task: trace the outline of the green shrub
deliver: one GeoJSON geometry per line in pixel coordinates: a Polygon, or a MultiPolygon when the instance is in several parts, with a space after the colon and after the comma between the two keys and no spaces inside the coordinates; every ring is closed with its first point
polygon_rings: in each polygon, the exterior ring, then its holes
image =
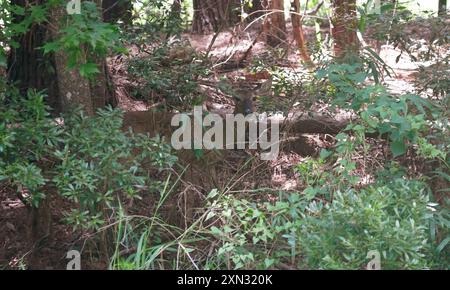
{"type": "Polygon", "coordinates": [[[251,269],[278,268],[287,264],[294,268],[307,269],[364,269],[370,260],[367,256],[370,251],[378,251],[381,256],[381,269],[424,269],[436,267],[435,261],[436,247],[430,237],[431,224],[434,220],[433,215],[437,208],[436,204],[430,202],[427,187],[423,182],[399,178],[369,186],[358,191],[350,189],[345,192],[337,191],[333,193],[333,201],[329,203],[319,199],[308,201],[307,196],[296,193],[286,194],[280,193],[278,201],[274,203],[259,203],[224,195],[213,202],[210,217],[220,217],[221,225],[216,225],[211,228],[211,233],[221,242],[214,259],[208,262],[210,267],[222,267],[251,269]]]}
{"type": "Polygon", "coordinates": [[[45,105],[43,95],[31,92],[25,97],[12,94],[0,109],[0,141],[0,179],[12,185],[18,190],[27,189],[30,193],[29,203],[37,208],[40,202],[51,193],[56,193],[74,202],[72,210],[67,217],[67,221],[75,227],[80,226],[86,229],[96,229],[115,213],[121,202],[127,199],[138,198],[143,194],[157,192],[162,188],[158,178],[163,170],[173,165],[176,159],[170,152],[170,147],[159,138],[150,138],[145,135],[122,131],[122,111],[109,109],[99,110],[97,115],[92,117],[85,116],[79,109],[58,119],[51,118],[45,105]]]}
{"type": "Polygon", "coordinates": [[[300,246],[304,255],[308,268],[337,269],[362,269],[367,263],[367,255],[369,251],[378,251],[381,255],[381,268],[386,269],[423,269],[432,267],[432,247],[429,238],[432,204],[430,203],[426,185],[421,182],[396,179],[385,184],[373,185],[359,191],[335,192],[333,202],[323,206],[315,204],[306,210],[314,214],[306,215],[301,229],[302,235],[300,246]]]}
{"type": "Polygon", "coordinates": [[[187,42],[181,41],[175,41],[171,43],[157,43],[152,47],[147,47],[145,55],[129,59],[127,64],[129,73],[131,78],[138,80],[130,93],[137,99],[149,100],[156,97],[164,101],[169,107],[182,108],[190,108],[190,106],[200,104],[203,100],[199,90],[198,78],[207,75],[208,71],[200,56],[187,42]]]}
{"type": "MultiPolygon", "coordinates": [[[[296,234],[301,221],[299,217],[301,213],[306,206],[306,202],[297,194],[288,195],[287,200],[278,201],[274,204],[257,202],[231,196],[224,196],[220,195],[218,199],[212,202],[209,218],[218,217],[218,224],[212,226],[210,230],[212,235],[219,240],[219,245],[212,259],[207,261],[207,267],[214,269],[265,269],[278,266],[284,262],[294,260],[298,257],[296,234]]],[[[286,196],[281,192],[279,196],[286,196]]]]}

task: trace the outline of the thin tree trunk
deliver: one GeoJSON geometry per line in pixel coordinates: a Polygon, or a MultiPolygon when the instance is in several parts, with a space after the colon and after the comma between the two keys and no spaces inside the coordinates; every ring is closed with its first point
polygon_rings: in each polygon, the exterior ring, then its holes
{"type": "Polygon", "coordinates": [[[285,43],[287,37],[286,28],[286,22],[284,12],[284,0],[265,0],[264,2],[266,10],[271,10],[265,20],[264,27],[266,38],[266,42],[269,46],[273,47],[277,47],[281,44],[285,43]]]}
{"type": "Polygon", "coordinates": [[[132,10],[133,6],[131,0],[103,0],[99,1],[95,1],[102,9],[103,21],[110,23],[115,23],[119,20],[122,20],[126,24],[131,25],[132,21],[132,10]]]}
{"type": "Polygon", "coordinates": [[[246,20],[248,21],[246,22],[250,22],[260,17],[264,14],[263,0],[252,0],[252,4],[250,8],[247,4],[244,9],[247,14],[249,14],[249,15],[246,20]]]}
{"type": "Polygon", "coordinates": [[[100,72],[94,77],[94,81],[90,83],[90,87],[92,99],[93,106],[94,110],[110,105],[113,107],[117,107],[117,102],[114,90],[112,81],[110,78],[109,71],[106,60],[102,58],[97,57],[95,61],[98,66],[100,72]]]}
{"type": "Polygon", "coordinates": [[[446,14],[447,12],[447,0],[439,0],[439,2],[438,15],[442,16],[446,14]]]}
{"type": "Polygon", "coordinates": [[[182,5],[182,0],[174,0],[173,4],[172,5],[171,10],[172,16],[176,18],[181,19],[182,5]]]}
{"type": "Polygon", "coordinates": [[[332,34],[334,41],[334,53],[337,58],[342,58],[349,54],[358,54],[357,28],[356,0],[332,0],[332,7],[333,11],[332,22],[333,27],[332,30],[332,34]]]}
{"type": "Polygon", "coordinates": [[[240,0],[193,0],[194,12],[194,16],[192,30],[194,33],[203,34],[220,31],[223,28],[233,26],[240,21],[240,0]]]}
{"type": "Polygon", "coordinates": [[[307,65],[312,65],[312,62],[308,53],[304,36],[302,21],[303,20],[301,15],[300,2],[299,0],[293,0],[291,4],[292,10],[291,18],[293,29],[293,34],[299,50],[301,58],[307,65]]]}

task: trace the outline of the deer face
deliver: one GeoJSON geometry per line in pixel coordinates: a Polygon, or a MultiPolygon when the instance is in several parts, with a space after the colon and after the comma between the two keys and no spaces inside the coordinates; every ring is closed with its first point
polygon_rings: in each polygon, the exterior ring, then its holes
{"type": "Polygon", "coordinates": [[[253,113],[256,112],[254,104],[255,98],[255,97],[252,92],[240,92],[240,94],[236,96],[234,96],[235,104],[235,114],[242,114],[245,116],[253,113]]]}

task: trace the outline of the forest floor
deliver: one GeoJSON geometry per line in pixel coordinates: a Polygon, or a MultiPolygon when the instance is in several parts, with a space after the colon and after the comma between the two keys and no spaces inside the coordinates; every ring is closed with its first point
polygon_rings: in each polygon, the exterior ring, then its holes
{"type": "MultiPolygon", "coordinates": [[[[301,188],[293,168],[310,156],[314,156],[323,148],[330,148],[334,143],[334,137],[324,134],[303,134],[303,143],[293,142],[283,147],[277,159],[269,162],[261,161],[257,158],[236,177],[236,173],[243,165],[252,152],[230,152],[224,161],[216,162],[210,167],[203,167],[203,163],[193,167],[177,193],[161,211],[167,220],[181,227],[188,226],[196,216],[195,209],[203,206],[204,197],[213,187],[225,187],[234,175],[236,182],[227,190],[231,194],[251,194],[252,190],[258,188],[291,191],[301,188]]],[[[26,268],[45,269],[64,269],[67,262],[66,254],[69,249],[88,247],[90,237],[74,231],[62,221],[63,213],[71,205],[61,199],[55,198],[51,203],[53,224],[51,234],[44,240],[37,242],[32,242],[29,235],[30,229],[30,212],[14,193],[6,188],[0,188],[0,268],[10,268],[17,269],[26,268]]],[[[397,60],[400,51],[390,46],[373,47],[396,74],[384,80],[392,93],[399,94],[414,91],[414,74],[418,68],[417,64],[404,54],[397,60]]],[[[255,32],[237,37],[233,32],[223,32],[217,37],[209,55],[217,58],[235,51],[245,51],[253,41],[255,32]]],[[[119,107],[128,112],[147,110],[152,104],[130,98],[119,84],[118,89],[119,107]]],[[[196,50],[204,53],[208,48],[214,35],[185,35],[196,50]]],[[[86,250],[83,254],[83,269],[104,269],[108,266],[98,261],[86,250]]],[[[144,214],[149,212],[155,202],[154,197],[146,197],[132,206],[134,212],[144,214]]],[[[233,111],[233,103],[227,95],[213,94],[212,101],[222,106],[227,111],[233,111]]],[[[306,70],[300,64],[299,56],[292,48],[286,59],[290,67],[299,70],[306,70]]],[[[383,142],[373,140],[380,146],[375,146],[372,163],[374,169],[377,163],[377,158],[384,158],[383,142]]],[[[261,38],[252,49],[250,58],[263,54],[266,50],[261,38]]],[[[243,76],[247,73],[245,68],[225,73],[228,77],[243,76]]],[[[305,34],[309,40],[314,40],[314,28],[305,26],[305,34]]],[[[371,181],[370,172],[361,172],[366,183],[371,181]]],[[[117,68],[118,63],[114,63],[117,72],[125,68],[117,68]]],[[[276,198],[268,194],[265,199],[276,198]]],[[[288,43],[293,43],[293,39],[288,39],[288,43]]],[[[321,109],[319,104],[317,110],[321,109]]]]}

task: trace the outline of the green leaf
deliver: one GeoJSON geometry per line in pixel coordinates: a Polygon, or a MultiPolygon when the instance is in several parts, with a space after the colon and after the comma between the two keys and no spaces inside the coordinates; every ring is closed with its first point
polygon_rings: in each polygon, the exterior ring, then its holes
{"type": "Polygon", "coordinates": [[[307,200],[309,201],[313,200],[316,196],[317,195],[317,191],[316,188],[314,188],[310,186],[309,186],[304,190],[303,194],[304,193],[307,200]]]}
{"type": "Polygon", "coordinates": [[[80,74],[82,77],[89,78],[93,76],[94,74],[99,73],[99,69],[98,69],[96,64],[94,63],[88,63],[80,65],[80,74]]]}
{"type": "Polygon", "coordinates": [[[205,219],[205,221],[206,221],[212,218],[216,215],[215,212],[211,211],[207,214],[207,215],[205,219]]]}
{"type": "Polygon", "coordinates": [[[42,46],[42,48],[44,52],[44,54],[46,54],[50,52],[53,52],[58,50],[60,46],[59,45],[57,42],[50,42],[46,43],[46,44],[42,46]]]}
{"type": "Polygon", "coordinates": [[[34,22],[39,23],[41,23],[47,20],[46,13],[47,15],[47,11],[46,8],[42,5],[34,5],[30,7],[31,15],[32,18],[34,22]]]}
{"type": "Polygon", "coordinates": [[[373,76],[374,78],[375,83],[378,84],[380,83],[378,70],[377,69],[376,65],[372,62],[370,62],[369,65],[370,68],[373,76]]]}
{"type": "Polygon", "coordinates": [[[268,268],[272,266],[273,264],[274,266],[275,260],[276,259],[265,258],[264,263],[265,267],[268,268]]]}
{"type": "Polygon", "coordinates": [[[216,226],[212,226],[211,229],[211,233],[214,235],[218,235],[218,236],[222,235],[222,231],[218,228],[216,226]]]}
{"type": "Polygon", "coordinates": [[[211,199],[218,195],[219,193],[219,191],[218,190],[214,188],[214,189],[211,190],[207,197],[207,199],[211,199]]]}
{"type": "Polygon", "coordinates": [[[17,15],[24,16],[25,14],[25,8],[17,5],[12,5],[11,8],[10,7],[12,13],[17,15]]]}
{"type": "Polygon", "coordinates": [[[363,32],[361,33],[365,32],[366,26],[366,15],[361,14],[360,20],[358,26],[359,31],[363,32]]]}
{"type": "Polygon", "coordinates": [[[381,14],[383,14],[389,11],[393,10],[394,6],[395,5],[391,3],[387,3],[387,4],[382,5],[380,9],[381,14]]]}
{"type": "Polygon", "coordinates": [[[324,160],[330,156],[331,154],[332,156],[332,152],[329,151],[325,149],[322,149],[320,153],[320,158],[324,160]]]}
{"type": "Polygon", "coordinates": [[[392,152],[395,158],[396,157],[402,155],[405,153],[406,153],[407,146],[406,145],[403,141],[394,141],[396,142],[392,142],[390,146],[392,152]]]}
{"type": "Polygon", "coordinates": [[[447,246],[450,241],[450,236],[447,237],[447,238],[443,240],[437,248],[438,253],[442,252],[443,249],[447,246]]]}
{"type": "Polygon", "coordinates": [[[405,98],[413,103],[418,110],[423,114],[426,114],[426,111],[424,110],[424,106],[425,107],[431,110],[433,109],[433,106],[431,102],[417,95],[406,95],[405,98]]]}
{"type": "Polygon", "coordinates": [[[194,149],[194,154],[197,160],[201,159],[202,158],[204,154],[203,155],[203,150],[201,149],[194,149]]]}
{"type": "Polygon", "coordinates": [[[373,50],[369,47],[364,47],[364,49],[368,51],[370,55],[376,59],[384,68],[389,77],[391,75],[389,71],[393,71],[391,67],[387,65],[387,63],[373,50]]]}

